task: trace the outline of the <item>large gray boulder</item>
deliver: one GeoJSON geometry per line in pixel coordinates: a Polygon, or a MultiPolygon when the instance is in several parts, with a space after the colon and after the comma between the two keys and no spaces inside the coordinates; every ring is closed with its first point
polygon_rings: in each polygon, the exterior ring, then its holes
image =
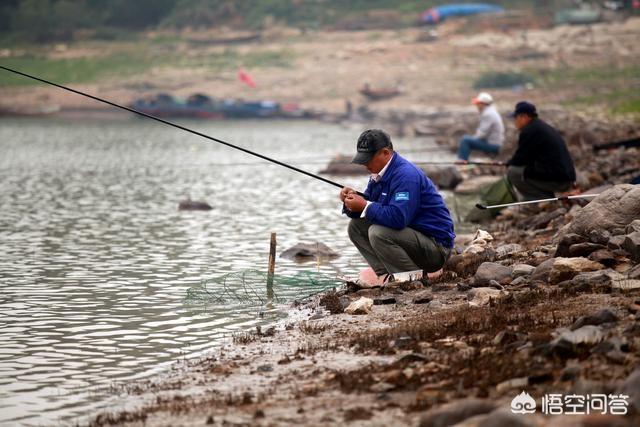
{"type": "Polygon", "coordinates": [[[625,228],[635,220],[640,218],[640,186],[629,184],[619,184],[603,192],[577,213],[573,219],[561,232],[561,238],[569,234],[576,234],[587,237],[590,237],[606,231],[610,233],[617,228],[625,228]]]}

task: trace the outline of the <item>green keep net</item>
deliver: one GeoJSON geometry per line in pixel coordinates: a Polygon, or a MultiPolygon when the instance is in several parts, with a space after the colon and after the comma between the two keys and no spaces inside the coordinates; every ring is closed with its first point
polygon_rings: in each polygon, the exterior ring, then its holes
{"type": "Polygon", "coordinates": [[[303,299],[322,292],[342,285],[341,281],[333,276],[316,272],[298,272],[292,275],[274,275],[270,287],[267,273],[257,270],[244,270],[246,271],[229,273],[217,278],[205,280],[187,290],[186,302],[196,304],[220,305],[225,304],[242,304],[260,306],[269,302],[283,304],[303,299]]]}

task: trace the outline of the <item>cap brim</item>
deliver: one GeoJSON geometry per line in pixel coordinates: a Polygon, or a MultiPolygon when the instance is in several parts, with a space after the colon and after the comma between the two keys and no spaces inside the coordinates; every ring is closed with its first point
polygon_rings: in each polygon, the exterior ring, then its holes
{"type": "Polygon", "coordinates": [[[507,117],[510,118],[515,118],[517,114],[516,114],[515,110],[514,112],[511,112],[507,114],[507,117]]]}
{"type": "Polygon", "coordinates": [[[352,159],[351,163],[357,164],[364,165],[370,161],[376,153],[366,152],[358,152],[354,158],[352,159]]]}
{"type": "Polygon", "coordinates": [[[479,99],[475,98],[474,97],[471,101],[471,104],[476,105],[482,103],[479,99]]]}

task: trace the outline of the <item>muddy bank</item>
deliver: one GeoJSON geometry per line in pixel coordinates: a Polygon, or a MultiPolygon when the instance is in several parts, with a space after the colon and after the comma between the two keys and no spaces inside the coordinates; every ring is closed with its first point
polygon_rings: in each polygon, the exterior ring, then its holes
{"type": "Polygon", "coordinates": [[[165,378],[130,386],[127,394],[130,410],[99,414],[90,425],[399,425],[416,426],[449,425],[466,420],[464,425],[637,425],[640,421],[640,374],[634,372],[640,360],[640,224],[640,187],[620,184],[584,206],[543,206],[525,211],[514,209],[503,213],[486,231],[458,237],[454,254],[440,277],[425,285],[421,282],[392,283],[384,288],[363,289],[353,284],[341,291],[325,294],[293,310],[301,319],[240,336],[205,359],[179,366],[165,378]],[[525,417],[510,413],[511,400],[525,390],[539,403],[543,394],[623,394],[628,396],[628,415],[543,415],[540,410],[525,417]],[[352,315],[344,313],[346,307],[365,297],[373,302],[368,314],[352,315]]]}
{"type": "MultiPolygon", "coordinates": [[[[631,372],[637,360],[637,339],[635,312],[628,310],[638,296],[563,292],[557,289],[515,290],[488,306],[468,308],[465,293],[443,286],[431,290],[434,299],[429,303],[374,307],[373,313],[365,316],[333,315],[327,318],[289,326],[290,330],[278,331],[271,337],[246,337],[257,341],[227,347],[214,357],[187,367],[168,381],[142,387],[141,396],[152,400],[135,411],[100,415],[91,425],[345,425],[417,425],[425,412],[452,401],[463,407],[468,397],[488,400],[489,412],[498,409],[508,410],[511,399],[523,388],[536,398],[545,393],[593,393],[616,389],[631,372]],[[593,346],[558,355],[546,347],[557,328],[570,326],[582,317],[599,313],[605,307],[621,319],[608,328],[605,333],[624,338],[626,347],[621,360],[615,355],[610,358],[602,349],[592,353],[593,346]]],[[[622,420],[629,425],[640,420],[636,417],[622,420]]],[[[404,299],[416,298],[411,292],[404,299]]]]}

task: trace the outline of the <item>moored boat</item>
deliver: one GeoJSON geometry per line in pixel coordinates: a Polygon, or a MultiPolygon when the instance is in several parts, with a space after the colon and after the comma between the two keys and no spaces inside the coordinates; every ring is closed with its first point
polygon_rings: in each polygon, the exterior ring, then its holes
{"type": "Polygon", "coordinates": [[[195,94],[189,97],[186,101],[180,100],[168,94],[162,93],[153,97],[145,99],[140,99],[133,102],[130,107],[138,111],[158,117],[173,117],[196,118],[219,119],[223,118],[224,114],[220,111],[220,106],[211,98],[205,95],[199,94],[195,94]]]}
{"type": "Polygon", "coordinates": [[[317,113],[303,109],[297,103],[289,103],[281,104],[272,100],[249,101],[232,99],[218,100],[200,93],[192,94],[185,101],[165,93],[161,93],[149,98],[139,99],[130,104],[129,107],[141,112],[158,117],[166,117],[212,119],[232,118],[237,119],[292,118],[309,118],[316,117],[317,113]]]}

